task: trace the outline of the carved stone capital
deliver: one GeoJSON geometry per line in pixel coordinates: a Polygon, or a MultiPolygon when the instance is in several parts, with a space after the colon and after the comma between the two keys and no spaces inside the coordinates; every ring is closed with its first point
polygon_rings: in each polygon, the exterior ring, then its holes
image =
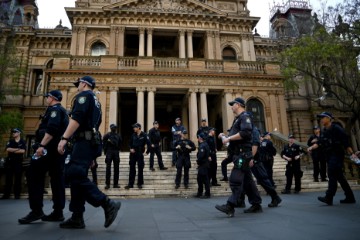
{"type": "Polygon", "coordinates": [[[195,30],[189,29],[187,31],[186,29],[188,36],[192,36],[192,35],[194,31],[195,30]]]}
{"type": "Polygon", "coordinates": [[[137,30],[139,30],[139,34],[144,34],[145,30],[145,28],[141,27],[137,30]]]}
{"type": "Polygon", "coordinates": [[[224,89],[223,93],[226,94],[233,94],[234,90],[233,92],[233,89],[224,89]]]}
{"type": "Polygon", "coordinates": [[[149,92],[156,92],[156,88],[154,87],[148,87],[147,90],[149,92]]]}
{"type": "Polygon", "coordinates": [[[137,94],[138,92],[142,92],[146,91],[146,88],[144,87],[137,87],[136,90],[137,94]]]}
{"type": "Polygon", "coordinates": [[[113,91],[117,92],[119,89],[119,87],[118,87],[113,86],[108,88],[110,92],[111,90],[113,93],[113,91]]]}
{"type": "Polygon", "coordinates": [[[97,86],[98,91],[107,91],[108,89],[108,87],[104,86],[97,86]]]}
{"type": "Polygon", "coordinates": [[[78,32],[81,33],[86,33],[87,29],[87,27],[79,27],[79,28],[78,32]]]}
{"type": "Polygon", "coordinates": [[[189,94],[195,93],[199,92],[199,89],[195,88],[190,88],[188,91],[189,94]]]}
{"type": "Polygon", "coordinates": [[[148,35],[152,35],[153,34],[154,28],[147,28],[147,31],[148,35]]]}
{"type": "Polygon", "coordinates": [[[199,92],[202,93],[208,93],[209,91],[210,90],[206,88],[203,88],[199,89],[199,92]]]}
{"type": "Polygon", "coordinates": [[[178,31],[179,36],[184,36],[186,31],[187,30],[181,29],[179,29],[179,33],[178,31]]]}
{"type": "Polygon", "coordinates": [[[125,31],[125,27],[120,27],[118,28],[119,32],[120,33],[124,33],[125,31]]]}

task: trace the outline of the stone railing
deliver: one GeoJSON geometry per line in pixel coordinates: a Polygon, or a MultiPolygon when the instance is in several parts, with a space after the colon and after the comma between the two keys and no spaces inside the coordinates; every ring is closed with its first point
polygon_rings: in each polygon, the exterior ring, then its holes
{"type": "Polygon", "coordinates": [[[280,73],[278,64],[259,62],[237,61],[210,60],[204,59],[191,59],[169,58],[137,57],[101,56],[79,56],[59,55],[54,57],[54,69],[80,69],[84,68],[114,70],[125,70],[129,69],[141,71],[178,71],[201,72],[213,72],[236,73],[246,73],[269,74],[279,75],[280,73]]]}
{"type": "Polygon", "coordinates": [[[183,71],[184,69],[188,69],[188,61],[187,59],[169,58],[156,58],[154,59],[155,61],[155,69],[165,69],[178,70],[183,71]]]}

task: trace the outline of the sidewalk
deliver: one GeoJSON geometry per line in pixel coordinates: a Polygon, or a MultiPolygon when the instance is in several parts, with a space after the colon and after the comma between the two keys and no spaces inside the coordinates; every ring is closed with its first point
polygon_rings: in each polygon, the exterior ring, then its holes
{"type": "MultiPolygon", "coordinates": [[[[111,239],[134,240],[173,240],[188,239],[211,240],[232,240],[239,239],[246,240],[259,239],[263,240],[268,239],[289,239],[293,240],[332,239],[337,240],[342,239],[351,240],[360,239],[360,191],[355,191],[357,203],[348,205],[340,204],[339,200],[345,197],[340,189],[334,199],[334,206],[326,206],[317,200],[317,196],[325,194],[323,193],[309,192],[296,195],[281,195],[283,201],[279,208],[268,208],[267,204],[271,201],[269,196],[263,196],[263,213],[253,214],[244,214],[242,209],[236,209],[234,218],[229,218],[224,214],[216,210],[214,205],[226,203],[226,197],[219,197],[208,199],[182,198],[150,199],[131,199],[121,200],[122,204],[119,214],[113,225],[107,229],[103,228],[104,220],[104,214],[102,208],[94,208],[90,205],[86,205],[85,220],[86,228],[82,230],[59,229],[58,224],[38,221],[28,225],[19,225],[17,219],[24,216],[29,212],[28,200],[0,200],[0,239],[4,240],[11,239],[21,240],[26,239],[40,240],[65,239],[99,239],[104,240],[111,239]]],[[[51,211],[52,204],[49,200],[45,200],[44,212],[48,215],[51,211]]],[[[68,210],[68,201],[64,215],[67,219],[71,214],[68,210]]]]}

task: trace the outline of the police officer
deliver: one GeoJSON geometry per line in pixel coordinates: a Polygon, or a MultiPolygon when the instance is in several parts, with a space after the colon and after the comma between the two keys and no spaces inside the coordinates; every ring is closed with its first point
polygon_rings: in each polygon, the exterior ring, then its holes
{"type": "MultiPolygon", "coordinates": [[[[228,143],[224,145],[225,146],[227,151],[227,155],[225,159],[222,160],[221,165],[221,170],[223,177],[223,178],[219,180],[222,181],[228,182],[227,169],[227,165],[231,163],[232,163],[232,159],[228,156],[231,155],[231,152],[227,145],[230,143],[228,143]]],[[[218,137],[219,139],[223,139],[221,138],[226,137],[224,133],[220,133],[218,137]]],[[[227,131],[229,134],[230,129],[228,129],[227,131]]]]}
{"type": "Polygon", "coordinates": [[[150,129],[148,135],[150,143],[150,148],[146,151],[149,152],[150,152],[150,169],[151,171],[155,171],[154,166],[154,155],[156,154],[158,161],[158,163],[160,170],[167,170],[166,166],[165,168],[162,160],[161,149],[161,139],[159,127],[159,123],[156,121],[154,121],[153,124],[153,128],[150,129]]]}
{"type": "Polygon", "coordinates": [[[113,184],[113,188],[120,188],[119,183],[118,185],[119,177],[119,167],[120,161],[119,154],[122,142],[122,138],[121,138],[120,134],[117,133],[117,127],[114,123],[109,126],[111,131],[104,135],[103,140],[104,152],[106,155],[105,161],[106,165],[106,176],[105,185],[106,183],[105,189],[110,189],[111,165],[113,161],[114,169],[113,184]]]}
{"type": "Polygon", "coordinates": [[[186,130],[183,130],[180,136],[182,138],[175,143],[175,148],[177,152],[177,160],[176,164],[177,172],[176,176],[175,183],[176,184],[175,189],[177,189],[180,187],[182,172],[182,168],[184,168],[184,187],[188,189],[189,179],[189,170],[191,167],[190,153],[196,149],[196,147],[194,143],[190,140],[186,138],[187,132],[186,130]]]}
{"type": "MultiPolygon", "coordinates": [[[[327,181],[326,174],[326,161],[324,157],[324,154],[322,153],[320,148],[314,148],[311,152],[311,157],[313,161],[313,174],[314,180],[315,182],[319,182],[319,175],[320,173],[321,181],[327,181]]],[[[318,126],[314,126],[313,129],[314,134],[312,134],[309,138],[307,142],[308,147],[310,147],[318,142],[318,141],[320,137],[320,127],[318,126]]]]}
{"type": "Polygon", "coordinates": [[[4,194],[1,199],[9,199],[11,192],[13,184],[14,182],[14,191],[14,195],[15,199],[20,199],[21,187],[22,172],[23,156],[25,152],[26,148],[26,143],[21,137],[21,131],[18,127],[11,130],[12,139],[10,139],[6,146],[6,150],[8,154],[8,158],[5,165],[6,174],[4,194]],[[14,177],[14,181],[13,183],[13,179],[14,177]]]}
{"type": "Polygon", "coordinates": [[[70,161],[66,167],[66,176],[70,182],[71,192],[71,199],[69,208],[72,213],[71,217],[60,225],[61,228],[71,228],[80,229],[85,227],[83,216],[85,209],[85,201],[95,207],[101,206],[104,209],[105,219],[104,227],[107,228],[112,224],[116,217],[122,203],[111,200],[102,192],[98,188],[88,177],[88,170],[91,163],[97,154],[99,144],[101,144],[101,137],[98,133],[99,126],[101,122],[101,106],[93,91],[95,87],[96,83],[94,78],[90,76],[85,76],[78,79],[74,84],[77,88],[79,93],[77,94],[72,106],[71,117],[69,124],[60,141],[58,147],[58,152],[64,155],[64,147],[73,136],[73,144],[70,161]]]}
{"type": "Polygon", "coordinates": [[[327,162],[328,168],[328,189],[324,197],[318,197],[318,200],[325,203],[329,205],[333,205],[333,197],[335,196],[337,189],[337,185],[338,181],[343,190],[346,197],[339,202],[344,204],[349,203],[355,203],[356,201],[353,192],[346,179],[343,173],[342,169],[344,162],[344,157],[345,151],[353,157],[357,157],[356,156],[350,145],[347,135],[342,127],[334,123],[332,114],[328,112],[323,112],[317,115],[320,121],[324,128],[318,142],[307,149],[311,152],[315,149],[320,147],[322,151],[327,162]]]}
{"type": "Polygon", "coordinates": [[[135,180],[136,172],[136,164],[137,162],[138,170],[138,178],[137,185],[139,189],[142,189],[142,185],[144,184],[143,174],[144,162],[144,157],[145,147],[146,145],[149,149],[149,142],[147,134],[145,132],[141,131],[141,124],[137,123],[136,123],[132,125],[134,132],[131,137],[129,144],[130,150],[130,154],[129,159],[130,157],[129,166],[130,164],[129,180],[128,185],[124,188],[127,189],[133,188],[135,180]]]}
{"type": "Polygon", "coordinates": [[[44,221],[64,221],[63,211],[65,204],[65,192],[64,175],[63,173],[65,156],[58,153],[57,146],[69,122],[68,115],[66,111],[61,105],[62,96],[61,92],[57,90],[53,90],[45,95],[48,107],[36,132],[36,143],[34,147],[36,151],[35,155],[41,157],[37,160],[31,159],[30,166],[28,173],[28,179],[29,203],[31,211],[28,215],[18,220],[20,224],[26,224],[41,219],[44,221]],[[50,182],[52,191],[53,211],[50,215],[44,216],[43,209],[43,197],[45,181],[45,176],[49,170],[50,182]],[[46,148],[47,152],[46,156],[43,156],[46,148]]]}
{"type": "Polygon", "coordinates": [[[197,154],[197,158],[198,172],[197,177],[198,189],[197,193],[194,197],[203,198],[210,198],[210,194],[209,173],[209,160],[211,159],[210,154],[210,149],[206,141],[206,137],[205,133],[201,132],[197,135],[199,143],[199,146],[197,154]],[[205,193],[203,197],[203,188],[205,185],[205,193]]]}
{"type": "Polygon", "coordinates": [[[185,127],[182,125],[181,124],[181,120],[179,117],[175,119],[175,125],[173,125],[171,129],[172,135],[172,146],[173,150],[172,155],[172,166],[176,166],[175,165],[177,161],[177,151],[175,148],[175,143],[181,139],[181,134],[184,130],[186,131],[185,127]]]}
{"type": "Polygon", "coordinates": [[[304,153],[303,149],[298,145],[295,143],[295,139],[294,135],[290,134],[288,137],[289,143],[285,145],[281,153],[281,157],[285,160],[287,161],[285,176],[286,174],[286,184],[285,189],[280,192],[283,194],[288,194],[292,193],[290,192],[293,176],[295,179],[295,186],[294,193],[299,193],[301,190],[301,180],[303,173],[301,169],[300,163],[302,154],[304,153]]]}
{"type": "Polygon", "coordinates": [[[267,175],[272,185],[276,188],[275,183],[273,179],[273,173],[274,155],[275,157],[277,151],[273,144],[271,140],[271,133],[267,132],[265,132],[262,137],[262,139],[259,148],[259,159],[262,163],[267,173],[267,175]]]}
{"type": "Polygon", "coordinates": [[[204,133],[205,137],[207,138],[209,134],[209,132],[211,128],[211,127],[208,126],[207,121],[204,117],[202,120],[201,118],[201,125],[197,132],[197,137],[200,133],[204,133]]]}
{"type": "MultiPolygon", "coordinates": [[[[217,160],[216,151],[217,153],[215,138],[215,133],[216,129],[211,127],[209,129],[207,137],[205,134],[207,133],[203,132],[206,137],[205,138],[210,150],[210,154],[209,173],[209,182],[211,179],[211,186],[221,186],[221,184],[218,184],[216,174],[217,176],[217,160]]],[[[200,131],[199,135],[201,133],[200,131]]]]}
{"type": "Polygon", "coordinates": [[[234,217],[234,209],[243,191],[248,195],[249,201],[252,205],[249,209],[244,210],[245,213],[249,213],[262,212],[261,203],[261,198],[252,176],[250,169],[250,163],[253,157],[252,154],[252,130],[253,126],[251,117],[245,110],[246,105],[245,100],[239,97],[230,102],[229,103],[235,116],[234,120],[229,133],[229,137],[223,139],[224,144],[230,142],[229,149],[229,158],[233,159],[234,166],[231,172],[230,179],[230,187],[232,191],[232,195],[228,199],[227,203],[223,205],[216,205],[215,208],[222,212],[226,213],[230,217],[234,217]]]}

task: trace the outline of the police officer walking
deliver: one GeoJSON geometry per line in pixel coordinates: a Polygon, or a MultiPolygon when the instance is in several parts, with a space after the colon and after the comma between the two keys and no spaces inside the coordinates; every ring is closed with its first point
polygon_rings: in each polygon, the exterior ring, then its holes
{"type": "Polygon", "coordinates": [[[334,123],[332,114],[328,112],[323,112],[317,115],[320,121],[324,128],[318,142],[307,149],[311,152],[315,149],[320,148],[323,153],[328,165],[328,189],[324,197],[318,197],[318,200],[325,203],[329,205],[333,205],[333,197],[335,196],[337,189],[337,185],[338,181],[345,194],[345,199],[339,201],[344,204],[348,203],[355,203],[356,201],[353,192],[346,179],[343,173],[342,169],[344,162],[344,157],[345,151],[355,159],[356,156],[350,145],[347,135],[342,127],[334,123]]]}
{"type": "Polygon", "coordinates": [[[199,146],[197,154],[197,158],[198,172],[197,177],[198,189],[197,193],[194,197],[203,198],[210,198],[210,194],[209,173],[209,165],[210,153],[210,149],[205,139],[207,138],[205,134],[201,132],[197,135],[199,143],[199,146]],[[203,189],[205,185],[205,193],[203,197],[203,189]]]}
{"type": "Polygon", "coordinates": [[[234,208],[236,205],[241,194],[245,191],[248,196],[249,202],[253,205],[248,209],[244,210],[245,213],[251,213],[262,212],[261,203],[261,198],[252,176],[250,169],[250,162],[253,158],[252,153],[252,136],[253,124],[250,115],[245,110],[245,100],[241,98],[236,98],[229,103],[235,116],[236,116],[234,120],[229,133],[229,137],[223,137],[223,144],[230,142],[229,149],[229,158],[233,160],[234,166],[231,172],[230,179],[230,187],[232,191],[232,195],[228,199],[226,204],[222,205],[216,205],[215,208],[222,212],[226,213],[230,217],[234,217],[234,208]]]}
{"type": "Polygon", "coordinates": [[[10,139],[6,146],[6,150],[8,154],[8,158],[4,167],[5,167],[6,172],[5,185],[4,194],[1,199],[9,199],[11,192],[13,184],[14,183],[14,199],[20,199],[21,187],[22,172],[23,156],[25,152],[26,148],[26,143],[21,137],[21,131],[18,127],[11,130],[12,139],[10,139]]]}
{"type": "Polygon", "coordinates": [[[260,143],[259,149],[258,154],[259,152],[259,161],[261,161],[267,173],[268,178],[273,186],[276,187],[273,178],[273,173],[274,155],[275,157],[277,151],[273,144],[271,140],[271,133],[267,132],[265,132],[260,143]]]}
{"type": "Polygon", "coordinates": [[[120,187],[118,183],[119,179],[119,169],[120,159],[119,155],[122,142],[122,138],[121,138],[120,134],[117,133],[117,127],[115,124],[111,124],[110,127],[111,131],[104,135],[103,140],[104,152],[106,155],[105,161],[106,165],[106,176],[105,185],[106,183],[105,189],[109,189],[110,187],[111,169],[111,165],[113,161],[114,169],[113,184],[113,188],[120,188],[120,187]]]}
{"type": "Polygon", "coordinates": [[[281,153],[281,157],[288,162],[286,166],[286,173],[285,171],[286,179],[286,184],[285,189],[280,192],[283,194],[290,194],[291,192],[290,190],[291,188],[293,176],[295,179],[295,186],[294,193],[299,193],[301,190],[301,179],[303,174],[300,163],[302,154],[304,153],[303,149],[298,145],[295,143],[295,139],[294,135],[290,134],[288,137],[289,143],[285,145],[281,153]]]}
{"type": "Polygon", "coordinates": [[[129,177],[129,181],[127,186],[125,186],[125,189],[128,189],[133,188],[135,180],[136,172],[136,164],[137,162],[138,170],[138,178],[137,185],[139,189],[142,189],[142,185],[144,184],[143,173],[144,165],[144,157],[145,147],[146,145],[149,149],[149,142],[147,134],[145,132],[141,131],[141,124],[137,123],[136,123],[132,125],[134,132],[131,137],[129,144],[130,150],[130,157],[129,155],[130,160],[129,162],[130,168],[129,177]]]}
{"type": "Polygon", "coordinates": [[[211,181],[211,186],[221,186],[221,184],[218,184],[216,174],[217,176],[217,158],[216,151],[217,153],[215,138],[215,128],[209,128],[208,134],[207,137],[204,132],[205,137],[206,136],[205,139],[209,147],[210,151],[210,155],[209,172],[209,181],[211,181]]]}
{"type": "Polygon", "coordinates": [[[176,166],[175,165],[177,161],[177,151],[175,148],[175,143],[181,139],[181,134],[184,130],[186,131],[185,127],[182,125],[181,124],[181,120],[179,117],[175,119],[175,125],[173,125],[171,129],[172,135],[172,146],[173,150],[172,155],[172,166],[176,166]]]}
{"type": "Polygon", "coordinates": [[[150,148],[146,150],[148,151],[146,152],[150,152],[150,169],[151,171],[155,171],[154,166],[154,155],[156,154],[158,161],[158,163],[160,170],[167,170],[166,166],[165,168],[162,160],[161,149],[161,139],[159,127],[159,123],[156,121],[154,121],[153,124],[153,128],[150,129],[148,135],[150,143],[150,148]]]}
{"type": "Polygon", "coordinates": [[[180,187],[182,172],[182,168],[184,168],[184,187],[188,189],[189,179],[189,170],[191,167],[190,153],[196,149],[196,147],[194,143],[190,140],[186,138],[187,131],[185,130],[184,129],[180,135],[181,137],[182,138],[175,143],[175,148],[177,152],[177,160],[176,164],[177,172],[176,176],[175,183],[176,184],[175,189],[177,189],[180,187]]]}
{"type": "Polygon", "coordinates": [[[30,163],[30,167],[28,173],[28,181],[29,203],[31,211],[28,215],[18,220],[22,224],[26,224],[41,219],[44,221],[64,221],[63,211],[65,204],[65,192],[64,175],[63,173],[65,156],[58,153],[57,148],[60,139],[69,123],[68,115],[66,111],[61,105],[62,96],[61,92],[57,90],[53,90],[46,94],[46,102],[48,106],[37,131],[36,132],[36,143],[34,147],[36,152],[30,163]],[[53,211],[50,215],[45,216],[42,209],[43,207],[43,198],[46,172],[49,172],[51,188],[52,189],[53,211]],[[43,156],[46,150],[47,152],[46,156],[43,156]]]}
{"type": "MultiPolygon", "coordinates": [[[[321,181],[327,181],[326,176],[326,170],[327,172],[326,165],[326,161],[324,157],[324,153],[322,153],[320,148],[314,148],[311,152],[311,156],[313,163],[313,174],[314,180],[315,182],[319,182],[319,175],[320,173],[321,181]]],[[[318,126],[314,126],[313,128],[314,134],[312,134],[309,138],[307,142],[308,147],[310,147],[318,142],[318,141],[320,137],[320,127],[318,126]]]]}
{"type": "Polygon", "coordinates": [[[58,150],[59,154],[64,154],[65,147],[73,136],[73,144],[70,161],[67,165],[66,170],[66,176],[70,182],[71,192],[71,199],[69,208],[72,213],[71,217],[60,225],[61,228],[71,228],[80,229],[85,228],[83,216],[85,209],[85,201],[95,207],[101,206],[104,210],[105,218],[104,228],[109,227],[115,219],[122,203],[110,199],[102,192],[98,188],[88,177],[88,170],[91,163],[97,154],[98,146],[101,142],[101,137],[98,131],[101,121],[101,106],[97,98],[92,90],[94,89],[96,84],[95,79],[89,76],[84,76],[74,83],[79,92],[76,96],[72,108],[70,122],[59,143],[58,150]]]}

